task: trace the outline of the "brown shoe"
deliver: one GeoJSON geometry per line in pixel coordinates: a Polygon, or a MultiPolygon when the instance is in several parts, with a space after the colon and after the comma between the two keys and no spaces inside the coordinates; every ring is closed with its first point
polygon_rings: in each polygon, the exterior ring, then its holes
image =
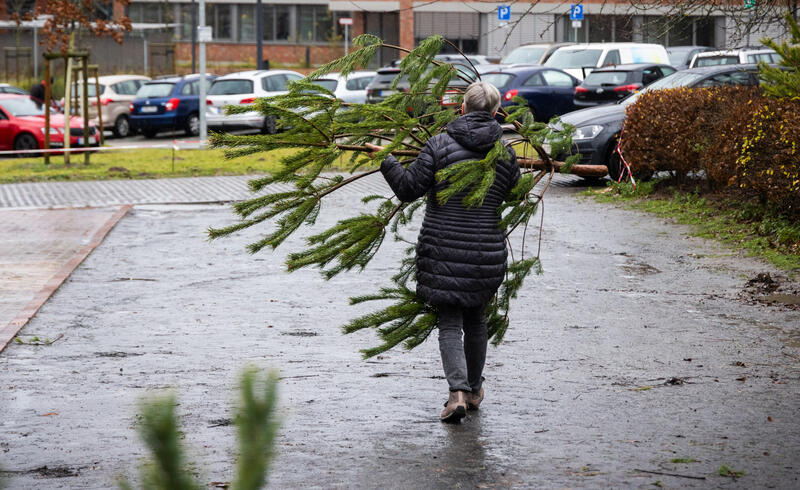
{"type": "Polygon", "coordinates": [[[447,402],[444,409],[441,414],[440,420],[444,422],[458,422],[462,418],[466,416],[467,403],[466,401],[468,392],[462,391],[451,391],[447,402]]]}
{"type": "Polygon", "coordinates": [[[468,393],[466,398],[467,404],[467,410],[478,410],[480,404],[484,398],[484,389],[481,387],[478,393],[468,393]]]}

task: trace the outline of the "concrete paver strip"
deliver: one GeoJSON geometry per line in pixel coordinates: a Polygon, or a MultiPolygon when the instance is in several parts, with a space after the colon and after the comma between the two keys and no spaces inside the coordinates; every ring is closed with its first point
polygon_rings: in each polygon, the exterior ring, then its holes
{"type": "Polygon", "coordinates": [[[130,205],[114,208],[92,209],[28,210],[0,210],[0,229],[4,230],[0,237],[0,352],[58,288],[69,275],[102,240],[111,229],[129,210],[130,205]]]}
{"type": "MultiPolygon", "coordinates": [[[[111,488],[117,474],[134,475],[145,452],[137,436],[138,400],[168,387],[178,391],[178,411],[190,457],[203,483],[232,480],[236,429],[218,421],[232,418],[236,375],[244,364],[280,369],[281,430],[269,485],[275,488],[650,488],[657,479],[666,487],[711,488],[799,488],[796,456],[800,449],[795,417],[800,409],[800,312],[746,302],[738,296],[747,278],[772,269],[710,242],[684,236],[686,229],[649,216],[588,202],[578,203],[567,188],[548,194],[543,251],[544,275],[529,279],[513,306],[507,342],[489,352],[485,403],[460,426],[445,426],[436,419],[446,393],[435,338],[409,353],[398,351],[364,362],[357,349],[375,345],[372,331],[344,337],[337,327],[373,307],[347,305],[346,297],[385,285],[407,245],[387,240],[376,261],[360,274],[347,274],[326,283],[314,269],[285,274],[284,253],[302,246],[302,237],[293,237],[275,253],[248,254],[243,248],[266,230],[249,230],[234,238],[207,243],[204,229],[234,221],[228,206],[138,206],[125,218],[26,327],[24,334],[63,339],[50,346],[13,344],[0,355],[0,457],[13,489],[68,488],[111,488]],[[700,481],[638,473],[635,468],[707,477],[700,481]],[[716,474],[722,464],[747,473],[736,481],[716,474]],[[695,463],[672,463],[672,458],[691,458],[695,463]],[[59,469],[58,474],[40,472],[43,467],[59,469]]],[[[323,207],[319,227],[331,226],[345,206],[359,206],[350,195],[323,207]]],[[[528,243],[535,243],[536,230],[531,227],[528,243]]]]}

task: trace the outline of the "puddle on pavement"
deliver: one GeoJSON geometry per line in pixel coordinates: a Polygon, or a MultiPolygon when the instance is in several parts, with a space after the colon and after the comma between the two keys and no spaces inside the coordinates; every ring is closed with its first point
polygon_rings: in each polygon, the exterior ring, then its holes
{"type": "Polygon", "coordinates": [[[772,303],[780,303],[785,305],[796,306],[800,305],[800,295],[792,294],[787,294],[773,293],[760,298],[760,301],[772,303]]]}
{"type": "Polygon", "coordinates": [[[769,324],[757,323],[756,326],[772,333],[776,333],[781,341],[788,347],[796,348],[800,349],[800,328],[783,328],[769,324]]]}

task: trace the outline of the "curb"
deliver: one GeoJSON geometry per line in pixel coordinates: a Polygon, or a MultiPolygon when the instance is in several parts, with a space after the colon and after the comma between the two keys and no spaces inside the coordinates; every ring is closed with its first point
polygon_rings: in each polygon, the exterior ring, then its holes
{"type": "Polygon", "coordinates": [[[92,251],[103,241],[105,237],[113,228],[128,212],[133,205],[124,205],[111,216],[102,227],[95,232],[89,243],[78,249],[75,253],[48,281],[45,285],[23,309],[17,316],[6,325],[0,328],[0,354],[6,348],[11,341],[61,285],[92,251]]]}

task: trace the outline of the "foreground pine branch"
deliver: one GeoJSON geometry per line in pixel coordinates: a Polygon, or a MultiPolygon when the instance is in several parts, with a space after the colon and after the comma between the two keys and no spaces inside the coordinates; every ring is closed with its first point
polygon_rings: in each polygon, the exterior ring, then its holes
{"type": "MultiPolygon", "coordinates": [[[[266,483],[270,463],[274,455],[274,444],[279,424],[276,415],[278,374],[272,373],[262,379],[258,372],[253,368],[245,370],[240,379],[240,400],[235,419],[237,430],[239,451],[235,481],[230,488],[237,490],[259,490],[266,483]]],[[[199,490],[207,487],[196,480],[185,457],[185,451],[181,444],[182,436],[175,411],[178,404],[175,397],[171,395],[149,401],[142,404],[140,434],[153,459],[142,466],[140,488],[155,490],[199,490]]],[[[134,486],[126,479],[120,479],[119,484],[122,489],[132,490],[134,486]]]]}

